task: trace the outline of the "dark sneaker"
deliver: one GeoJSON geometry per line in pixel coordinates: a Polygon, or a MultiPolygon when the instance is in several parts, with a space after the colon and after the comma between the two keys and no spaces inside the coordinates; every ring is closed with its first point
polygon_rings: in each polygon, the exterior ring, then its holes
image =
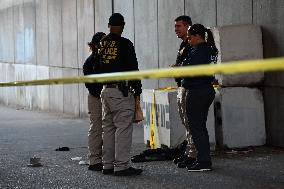
{"type": "Polygon", "coordinates": [[[131,167],[130,167],[127,169],[119,171],[115,171],[114,174],[116,176],[129,176],[140,175],[142,173],[142,169],[138,169],[131,167]]]}
{"type": "Polygon", "coordinates": [[[102,163],[96,163],[98,164],[90,165],[89,164],[88,170],[95,171],[102,171],[103,167],[102,163]]]}
{"type": "Polygon", "coordinates": [[[211,171],[212,169],[211,162],[204,162],[200,163],[195,163],[194,165],[187,167],[188,171],[191,172],[196,172],[211,171]]]}
{"type": "Polygon", "coordinates": [[[184,161],[180,162],[177,163],[177,167],[179,168],[183,168],[190,167],[195,164],[196,160],[195,158],[187,157],[184,161]]]}
{"type": "Polygon", "coordinates": [[[114,174],[114,169],[102,169],[102,173],[105,175],[109,175],[114,174]]]}
{"type": "Polygon", "coordinates": [[[173,162],[174,163],[176,164],[183,161],[187,159],[189,157],[186,155],[181,155],[181,156],[174,159],[173,162]]]}

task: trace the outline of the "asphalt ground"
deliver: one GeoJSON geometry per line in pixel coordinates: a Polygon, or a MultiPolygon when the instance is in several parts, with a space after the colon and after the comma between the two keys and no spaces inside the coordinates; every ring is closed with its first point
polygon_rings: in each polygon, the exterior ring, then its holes
{"type": "MultiPolygon", "coordinates": [[[[88,118],[82,119],[75,119],[66,115],[62,115],[40,112],[28,111],[21,109],[11,108],[0,106],[0,189],[23,188],[103,188],[167,188],[171,189],[186,188],[216,188],[221,189],[230,188],[239,188],[284,189],[284,149],[269,147],[255,147],[249,152],[243,153],[227,153],[224,151],[215,152],[213,158],[213,171],[200,173],[190,173],[185,169],[179,169],[170,161],[161,161],[133,164],[134,167],[138,167],[144,170],[141,176],[123,177],[118,177],[110,175],[104,175],[99,172],[88,171],[87,165],[79,165],[79,161],[70,160],[71,158],[80,157],[87,162],[87,133],[89,125],[88,118]],[[29,167],[30,158],[35,156],[41,158],[40,163],[44,166],[38,167],[29,167]],[[55,151],[55,148],[64,147],[70,147],[70,151],[55,151]]],[[[135,125],[134,128],[132,149],[131,154],[135,155],[140,153],[146,149],[143,143],[143,125],[135,125]]]]}

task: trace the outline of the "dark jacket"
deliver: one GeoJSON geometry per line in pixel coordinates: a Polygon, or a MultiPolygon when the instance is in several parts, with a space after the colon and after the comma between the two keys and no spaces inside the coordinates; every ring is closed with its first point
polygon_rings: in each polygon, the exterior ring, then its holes
{"type": "MultiPolygon", "coordinates": [[[[100,72],[103,73],[119,72],[128,71],[133,71],[138,70],[138,64],[134,47],[131,41],[127,39],[112,33],[111,33],[102,39],[102,40],[99,54],[101,59],[100,68],[100,72]]],[[[137,96],[141,94],[142,92],[142,88],[141,90],[142,85],[140,80],[136,80],[138,81],[128,81],[128,85],[132,88],[134,89],[134,95],[137,96]]]]}
{"type": "MultiPolygon", "coordinates": [[[[99,58],[97,53],[93,52],[86,60],[83,66],[83,71],[84,75],[98,74],[99,58]]],[[[100,97],[101,89],[102,91],[102,84],[100,83],[86,83],[85,85],[88,90],[90,94],[96,97],[100,97]]]]}
{"type": "MultiPolygon", "coordinates": [[[[209,64],[213,62],[214,60],[214,54],[212,49],[208,44],[204,42],[194,47],[192,47],[185,60],[182,62],[183,66],[188,66],[204,64],[209,64]]],[[[200,76],[198,77],[191,77],[183,78],[181,82],[183,87],[187,89],[191,89],[208,87],[212,86],[212,81],[213,83],[214,77],[212,76],[200,76]]]]}
{"type": "MultiPolygon", "coordinates": [[[[182,63],[183,61],[187,56],[191,48],[190,44],[186,41],[188,40],[184,41],[180,44],[180,48],[179,48],[176,60],[175,66],[182,66],[182,63]]],[[[181,78],[175,78],[176,83],[177,81],[177,86],[180,87],[181,85],[181,78]]]]}

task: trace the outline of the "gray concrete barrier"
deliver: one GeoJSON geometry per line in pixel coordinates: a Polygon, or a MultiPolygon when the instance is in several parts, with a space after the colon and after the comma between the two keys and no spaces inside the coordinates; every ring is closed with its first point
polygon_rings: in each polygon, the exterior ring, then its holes
{"type": "MultiPolygon", "coordinates": [[[[175,147],[186,139],[186,131],[182,123],[178,112],[177,101],[177,90],[155,90],[155,104],[156,110],[155,112],[152,111],[152,107],[154,102],[154,94],[153,90],[148,89],[144,89],[142,94],[143,98],[143,112],[145,117],[144,124],[144,143],[149,146],[150,138],[150,133],[152,117],[151,116],[154,112],[156,120],[155,125],[157,147],[167,146],[168,147],[175,147]]],[[[214,109],[212,104],[209,111],[207,121],[207,125],[209,136],[211,150],[215,150],[215,128],[214,109]]]]}
{"type": "Polygon", "coordinates": [[[263,97],[261,91],[255,88],[235,87],[224,88],[218,89],[215,99],[216,131],[216,136],[217,144],[223,146],[231,148],[253,146],[257,146],[264,145],[266,141],[265,123],[264,112],[263,97]]]}
{"type": "MultiPolygon", "coordinates": [[[[263,59],[263,54],[262,33],[260,27],[255,25],[234,25],[230,26],[225,26],[213,28],[212,29],[216,45],[219,51],[218,60],[217,64],[223,64],[229,61],[244,60],[263,59]]],[[[230,75],[216,74],[216,78],[221,85],[230,87],[235,86],[254,86],[259,84],[263,82],[264,76],[263,71],[258,73],[252,73],[238,74],[230,75]]]]}

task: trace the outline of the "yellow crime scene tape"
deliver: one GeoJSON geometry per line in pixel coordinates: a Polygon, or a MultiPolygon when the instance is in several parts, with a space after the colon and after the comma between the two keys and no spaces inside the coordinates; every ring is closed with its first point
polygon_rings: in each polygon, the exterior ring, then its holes
{"type": "Polygon", "coordinates": [[[150,149],[156,149],[157,147],[157,139],[156,132],[157,134],[156,128],[157,130],[156,123],[157,125],[156,114],[156,105],[155,90],[153,90],[153,102],[151,106],[151,117],[150,134],[150,149]]]}
{"type": "Polygon", "coordinates": [[[255,60],[239,61],[235,61],[222,64],[203,65],[189,66],[171,68],[167,68],[146,70],[137,71],[119,72],[103,74],[97,74],[85,76],[71,77],[37,80],[19,81],[0,83],[0,87],[26,86],[37,85],[46,85],[63,84],[86,83],[98,83],[114,81],[131,80],[162,78],[177,77],[186,77],[203,76],[217,74],[234,74],[241,73],[256,72],[279,71],[284,70],[284,58],[274,58],[272,59],[255,60]]]}
{"type": "MultiPolygon", "coordinates": [[[[78,83],[99,83],[115,81],[130,80],[135,80],[160,78],[179,77],[209,76],[216,74],[232,74],[243,73],[256,72],[279,71],[284,70],[284,58],[274,58],[272,59],[253,60],[241,61],[236,61],[223,64],[201,65],[170,68],[157,69],[136,71],[122,72],[111,73],[103,74],[97,74],[85,76],[73,77],[58,78],[52,79],[34,80],[26,81],[16,81],[12,82],[0,83],[0,87],[26,86],[39,85],[71,84],[78,83]]],[[[156,109],[155,90],[153,90],[153,101],[151,109],[150,141],[150,149],[157,149],[156,123],[156,109]]],[[[159,90],[169,90],[175,88],[175,87],[160,88],[159,90]]]]}

